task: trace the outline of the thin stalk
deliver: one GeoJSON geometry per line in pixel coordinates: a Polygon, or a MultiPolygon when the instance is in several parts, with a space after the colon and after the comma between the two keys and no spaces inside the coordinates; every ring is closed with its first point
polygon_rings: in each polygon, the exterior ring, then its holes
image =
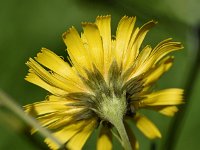
{"type": "Polygon", "coordinates": [[[25,112],[15,103],[13,99],[10,98],[7,94],[0,90],[0,104],[8,108],[9,109],[23,120],[29,125],[34,128],[38,130],[38,131],[43,137],[51,139],[58,147],[62,147],[62,144],[53,136],[52,135],[49,131],[42,127],[41,126],[37,121],[27,114],[25,114],[25,112]]]}
{"type": "Polygon", "coordinates": [[[118,120],[113,120],[112,124],[115,126],[121,138],[122,143],[125,150],[132,150],[132,148],[128,137],[123,123],[122,119],[116,119],[118,120]]]}

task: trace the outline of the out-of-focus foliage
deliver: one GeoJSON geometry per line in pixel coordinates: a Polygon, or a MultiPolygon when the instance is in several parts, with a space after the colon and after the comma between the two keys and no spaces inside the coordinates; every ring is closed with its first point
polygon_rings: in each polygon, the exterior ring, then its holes
{"type": "MultiPolygon", "coordinates": [[[[150,44],[154,46],[160,41],[169,37],[173,37],[175,41],[181,41],[186,49],[175,53],[175,63],[171,70],[164,76],[160,80],[156,88],[179,87],[184,87],[190,73],[190,69],[193,64],[196,54],[195,40],[196,42],[195,29],[200,21],[199,0],[151,0],[147,1],[143,0],[139,1],[129,0],[60,0],[36,0],[32,1],[20,0],[7,0],[0,2],[0,87],[16,100],[21,106],[36,101],[41,100],[46,96],[47,92],[38,87],[26,82],[24,79],[28,69],[25,64],[29,57],[34,57],[39,51],[41,47],[46,47],[63,56],[67,56],[65,51],[66,48],[62,41],[61,34],[73,25],[81,32],[80,22],[85,21],[94,21],[97,15],[101,15],[112,14],[112,27],[113,35],[116,28],[117,23],[121,17],[125,15],[132,16],[137,16],[137,25],[140,25],[152,19],[159,21],[157,26],[150,31],[144,43],[150,44]]],[[[27,150],[36,150],[39,148],[31,141],[41,142],[36,135],[31,139],[27,131],[27,127],[13,114],[4,107],[0,107],[0,150],[27,150]]],[[[199,95],[200,82],[198,79],[192,91],[192,96],[186,101],[193,101],[189,107],[189,111],[186,115],[185,121],[176,150],[200,149],[200,142],[199,144],[200,132],[198,129],[200,125],[200,121],[198,117],[200,110],[197,106],[200,106],[199,95]]],[[[165,138],[169,127],[170,119],[154,113],[146,112],[149,117],[157,124],[165,138]]],[[[148,150],[150,147],[150,142],[133,126],[134,131],[140,142],[141,150],[148,150]]],[[[86,144],[85,149],[94,149],[97,134],[94,134],[86,144]]],[[[161,146],[164,138],[155,141],[158,146],[161,146]]],[[[114,149],[117,149],[119,144],[116,142],[114,149]]]]}

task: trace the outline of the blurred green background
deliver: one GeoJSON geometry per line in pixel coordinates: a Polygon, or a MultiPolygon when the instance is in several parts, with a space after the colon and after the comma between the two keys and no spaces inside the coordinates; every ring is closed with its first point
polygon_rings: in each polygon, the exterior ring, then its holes
{"type": "MultiPolygon", "coordinates": [[[[41,47],[49,48],[59,55],[62,55],[66,57],[65,46],[62,40],[61,36],[69,27],[74,26],[81,32],[80,22],[87,21],[93,22],[97,15],[103,15],[112,14],[112,33],[115,34],[117,24],[121,17],[125,15],[132,16],[137,16],[137,25],[141,25],[150,20],[153,19],[158,21],[158,25],[149,32],[142,46],[148,43],[154,46],[161,40],[171,37],[176,41],[182,42],[185,48],[178,52],[174,53],[175,57],[175,62],[171,70],[162,77],[156,86],[157,89],[172,87],[186,88],[186,104],[188,107],[183,120],[178,140],[175,141],[176,145],[175,150],[196,150],[200,149],[200,116],[200,96],[199,92],[200,86],[200,80],[198,54],[198,44],[199,40],[197,32],[200,28],[200,0],[147,0],[149,1],[142,0],[138,1],[130,0],[59,0],[36,0],[32,1],[22,0],[10,0],[4,1],[0,0],[0,88],[12,97],[20,106],[36,101],[43,100],[47,93],[46,91],[25,81],[24,78],[28,72],[28,68],[25,64],[29,57],[34,57],[39,51],[41,47]]],[[[14,114],[4,107],[0,105],[0,150],[30,150],[47,149],[41,140],[36,136],[31,137],[27,131],[27,126],[14,114]],[[39,147],[34,143],[38,143],[39,147]]],[[[162,146],[168,136],[169,131],[172,120],[168,118],[155,113],[144,112],[153,120],[161,131],[163,139],[154,141],[154,147],[150,141],[134,128],[136,135],[139,140],[141,150],[150,150],[163,149],[162,146]]],[[[83,149],[95,149],[96,139],[96,132],[89,140],[83,149]]],[[[114,149],[118,149],[119,143],[116,142],[114,149]]]]}

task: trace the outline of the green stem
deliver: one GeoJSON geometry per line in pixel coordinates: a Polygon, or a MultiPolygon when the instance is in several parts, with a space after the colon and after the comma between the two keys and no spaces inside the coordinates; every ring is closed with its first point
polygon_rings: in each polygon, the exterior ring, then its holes
{"type": "Polygon", "coordinates": [[[103,100],[100,104],[99,109],[100,107],[100,113],[99,115],[103,118],[108,121],[113,125],[115,126],[121,138],[122,143],[125,150],[132,150],[131,143],[130,145],[129,139],[127,135],[125,127],[124,128],[123,118],[126,111],[126,102],[125,93],[120,97],[116,97],[114,94],[113,97],[106,97],[105,95],[101,95],[103,96],[103,100]]]}
{"type": "Polygon", "coordinates": [[[123,123],[122,119],[118,119],[116,120],[115,120],[112,122],[113,124],[116,128],[121,138],[123,146],[125,150],[132,150],[132,148],[128,137],[123,123]]]}
{"type": "Polygon", "coordinates": [[[48,130],[44,128],[33,118],[27,114],[25,114],[23,110],[22,111],[21,107],[16,104],[13,99],[12,99],[5,93],[0,89],[0,106],[1,104],[5,106],[13,112],[23,120],[29,125],[38,130],[38,131],[43,137],[51,139],[58,147],[62,147],[62,143],[51,134],[48,130]]]}

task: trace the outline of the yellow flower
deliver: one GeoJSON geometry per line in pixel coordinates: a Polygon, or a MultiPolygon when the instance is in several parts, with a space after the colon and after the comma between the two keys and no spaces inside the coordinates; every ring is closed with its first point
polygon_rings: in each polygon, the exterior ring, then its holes
{"type": "MultiPolygon", "coordinates": [[[[112,136],[115,135],[121,142],[123,147],[127,150],[134,149],[138,149],[138,144],[127,120],[131,120],[144,135],[151,139],[160,138],[161,134],[154,124],[142,114],[138,113],[138,109],[149,109],[157,111],[162,114],[168,116],[173,116],[178,109],[175,105],[181,104],[183,99],[183,90],[175,88],[161,90],[154,92],[151,88],[160,77],[164,73],[172,66],[173,56],[165,56],[169,53],[183,48],[180,42],[173,42],[172,39],[167,39],[161,42],[154,48],[148,45],[141,49],[141,44],[150,28],[154,26],[157,22],[149,21],[140,28],[135,27],[136,18],[124,16],[120,21],[118,25],[115,37],[111,36],[111,16],[99,16],[94,23],[82,23],[83,31],[80,36],[74,26],[63,34],[63,39],[67,47],[69,57],[67,62],[48,49],[44,48],[37,55],[34,59],[30,58],[27,64],[30,68],[26,80],[43,88],[51,93],[44,101],[34,103],[25,106],[25,111],[35,117],[45,127],[51,130],[56,138],[67,148],[71,150],[78,150],[82,148],[88,138],[96,128],[101,128],[97,142],[97,150],[108,150],[112,149],[112,136]],[[116,134],[114,129],[116,127],[116,134]]],[[[44,141],[53,149],[59,148],[54,142],[47,138],[44,141]]],[[[36,128],[33,132],[37,131],[36,128]]]]}

